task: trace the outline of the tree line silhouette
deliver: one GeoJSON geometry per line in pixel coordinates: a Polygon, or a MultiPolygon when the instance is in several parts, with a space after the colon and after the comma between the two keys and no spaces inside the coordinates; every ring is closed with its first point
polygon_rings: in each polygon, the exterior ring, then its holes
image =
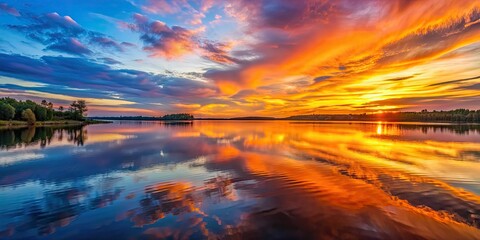
{"type": "Polygon", "coordinates": [[[85,120],[85,117],[88,110],[85,100],[78,100],[71,103],[68,109],[64,109],[64,106],[59,106],[56,110],[53,104],[44,100],[39,104],[31,100],[22,101],[12,98],[6,97],[4,98],[0,98],[0,120],[22,120],[26,121],[30,124],[33,124],[37,121],[67,120],[74,120],[81,121],[85,120]]]}
{"type": "Polygon", "coordinates": [[[345,120],[354,121],[387,121],[410,122],[453,122],[476,123],[480,123],[480,110],[459,109],[446,111],[429,111],[425,109],[419,112],[390,112],[370,114],[337,114],[333,115],[325,114],[299,115],[288,117],[287,120],[336,120],[341,121],[345,120]]]}

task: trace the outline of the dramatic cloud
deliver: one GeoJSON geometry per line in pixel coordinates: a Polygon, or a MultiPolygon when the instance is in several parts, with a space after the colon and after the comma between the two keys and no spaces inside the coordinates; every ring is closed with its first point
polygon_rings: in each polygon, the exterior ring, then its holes
{"type": "MultiPolygon", "coordinates": [[[[18,55],[14,55],[0,54],[0,75],[46,84],[35,88],[36,91],[44,91],[49,93],[85,96],[92,98],[97,98],[117,100],[142,101],[164,101],[165,103],[174,101],[192,102],[201,101],[200,99],[214,96],[216,92],[214,87],[206,83],[172,76],[164,74],[153,74],[141,71],[126,69],[113,69],[107,65],[99,64],[80,58],[53,57],[45,56],[40,59],[35,59],[18,55]],[[62,86],[67,88],[58,88],[62,86]],[[84,91],[89,88],[88,92],[84,91]]],[[[20,90],[26,88],[16,86],[15,88],[20,90]]],[[[112,61],[112,59],[103,59],[106,61],[112,61]]]]}
{"type": "Polygon", "coordinates": [[[4,21],[0,43],[1,62],[0,75],[14,79],[16,83],[2,85],[4,90],[29,91],[104,99],[112,99],[135,102],[127,109],[138,109],[139,113],[158,111],[174,112],[187,111],[201,116],[269,115],[282,116],[316,113],[356,113],[386,111],[475,107],[480,81],[480,2],[473,0],[443,1],[432,0],[416,1],[394,0],[297,0],[138,0],[97,4],[88,4],[78,1],[74,8],[64,8],[61,4],[44,6],[42,2],[33,0],[27,4],[0,4],[0,11],[14,16],[3,15],[4,21]],[[45,52],[40,52],[32,42],[41,43],[45,52]],[[68,53],[76,58],[53,56],[59,53],[68,53]]]}
{"type": "MultiPolygon", "coordinates": [[[[335,99],[350,95],[350,108],[341,107],[350,112],[357,103],[370,101],[367,96],[387,98],[391,95],[413,94],[409,87],[413,82],[406,79],[387,91],[380,88],[384,81],[379,78],[386,75],[383,79],[389,79],[387,73],[404,71],[415,66],[426,65],[456,50],[479,41],[480,37],[479,10],[480,3],[473,1],[440,2],[436,1],[365,1],[341,1],[248,1],[231,1],[225,5],[226,12],[237,21],[247,35],[256,39],[249,44],[250,52],[255,52],[257,57],[231,68],[212,69],[204,75],[215,82],[223,92],[230,95],[245,89],[266,89],[267,86],[280,84],[275,93],[279,99],[300,98],[309,98],[309,104],[302,110],[332,106],[335,99]],[[312,86],[297,88],[292,85],[291,79],[303,78],[310,79],[312,86]],[[367,82],[377,78],[375,84],[365,85],[361,82],[367,82]],[[335,93],[334,97],[324,97],[335,93]],[[398,87],[401,83],[406,88],[398,87]]],[[[430,69],[430,74],[438,72],[438,69],[430,69]]],[[[290,105],[282,106],[294,110],[290,105]]],[[[386,110],[396,106],[385,106],[386,110]]],[[[444,76],[435,80],[441,81],[444,76]]]]}
{"type": "Polygon", "coordinates": [[[344,66],[348,71],[358,73],[377,68],[381,65],[391,65],[417,59],[427,59],[473,41],[478,35],[478,26],[472,25],[465,29],[467,19],[474,20],[479,18],[476,4],[471,1],[458,1],[458,4],[439,3],[435,1],[403,3],[399,1],[391,1],[380,4],[375,1],[366,1],[359,4],[353,1],[304,1],[232,1],[226,8],[228,13],[246,27],[246,33],[254,36],[259,40],[251,47],[261,58],[245,64],[242,68],[208,75],[221,85],[233,85],[238,88],[257,87],[261,84],[270,83],[269,79],[277,79],[264,70],[275,66],[284,75],[328,75],[338,72],[338,66],[344,66]],[[382,26],[385,30],[379,31],[382,26]],[[409,20],[403,21],[407,16],[409,20]],[[226,78],[230,74],[230,79],[226,78]]]}
{"type": "Polygon", "coordinates": [[[129,25],[130,29],[141,34],[141,39],[144,43],[144,49],[152,54],[152,56],[159,56],[167,58],[173,58],[181,56],[191,52],[194,50],[196,43],[194,39],[195,37],[195,33],[182,27],[177,26],[169,27],[164,22],[158,21],[150,21],[146,16],[139,14],[135,14],[134,16],[135,23],[129,25]]]}
{"type": "Polygon", "coordinates": [[[135,23],[127,25],[132,30],[141,34],[140,39],[143,41],[144,45],[143,49],[148,52],[154,57],[161,57],[169,59],[177,58],[194,52],[199,50],[199,54],[208,59],[217,63],[228,64],[234,63],[240,61],[228,55],[228,51],[232,49],[229,44],[205,40],[200,40],[197,32],[177,26],[168,27],[164,22],[156,20],[152,21],[145,16],[137,13],[133,16],[135,23]]]}
{"type": "Polygon", "coordinates": [[[24,25],[16,25],[12,24],[8,25],[9,28],[25,34],[30,39],[40,43],[46,46],[45,50],[55,50],[53,51],[68,53],[74,55],[87,55],[93,52],[84,44],[87,42],[106,48],[113,49],[119,51],[123,50],[122,45],[100,33],[86,30],[79,25],[76,21],[69,16],[62,16],[55,12],[41,15],[27,14],[21,18],[28,23],[24,25]]]}

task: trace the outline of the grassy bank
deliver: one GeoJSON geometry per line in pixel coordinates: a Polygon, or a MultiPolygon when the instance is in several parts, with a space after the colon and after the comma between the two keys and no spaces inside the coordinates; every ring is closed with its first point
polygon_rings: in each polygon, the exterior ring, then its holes
{"type": "MultiPolygon", "coordinates": [[[[58,120],[54,121],[37,121],[34,125],[38,127],[47,126],[78,126],[92,124],[96,124],[111,123],[110,121],[88,120],[83,121],[65,120],[58,120]]],[[[29,126],[27,122],[25,121],[20,121],[14,120],[8,121],[0,120],[0,127],[4,128],[13,127],[27,127],[29,126]]]]}

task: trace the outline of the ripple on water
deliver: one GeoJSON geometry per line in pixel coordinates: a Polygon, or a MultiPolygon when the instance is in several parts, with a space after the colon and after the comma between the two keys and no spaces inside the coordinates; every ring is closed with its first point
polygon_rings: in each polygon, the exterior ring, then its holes
{"type": "MultiPolygon", "coordinates": [[[[28,132],[33,138],[11,138],[0,148],[0,155],[16,160],[0,166],[0,202],[0,238],[15,239],[35,238],[54,239],[87,239],[93,236],[103,239],[150,239],[161,238],[186,239],[480,239],[480,202],[478,194],[479,146],[480,132],[472,132],[463,127],[451,132],[448,126],[442,126],[442,134],[435,133],[435,127],[425,127],[373,124],[299,124],[280,121],[270,122],[213,122],[203,121],[183,126],[154,124],[119,124],[90,126],[80,129],[28,132]],[[33,149],[40,157],[32,161],[16,161],[33,149]],[[461,135],[468,132],[470,136],[461,135]]],[[[19,131],[12,136],[22,135],[19,131]]]]}

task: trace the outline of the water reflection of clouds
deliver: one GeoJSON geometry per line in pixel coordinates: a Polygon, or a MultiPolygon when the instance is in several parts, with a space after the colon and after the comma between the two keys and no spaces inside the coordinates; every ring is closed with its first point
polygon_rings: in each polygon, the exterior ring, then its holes
{"type": "MultiPolygon", "coordinates": [[[[39,198],[26,201],[20,204],[20,208],[12,209],[8,213],[3,212],[0,216],[14,219],[10,224],[13,228],[12,234],[15,232],[26,232],[33,231],[40,235],[46,235],[53,234],[59,228],[66,227],[80,215],[86,212],[90,209],[96,209],[105,207],[113,203],[120,195],[123,189],[117,188],[98,188],[98,186],[85,184],[62,184],[58,186],[50,186],[44,190],[43,195],[39,198]]],[[[107,177],[99,181],[109,181],[107,177]]]]}
{"type": "Polygon", "coordinates": [[[2,165],[6,165],[18,163],[19,162],[32,160],[44,158],[45,156],[46,155],[42,154],[30,152],[31,153],[19,153],[21,154],[16,153],[10,154],[6,154],[2,156],[0,162],[0,166],[2,165]]]}
{"type": "Polygon", "coordinates": [[[235,181],[228,176],[219,175],[219,176],[208,179],[201,186],[195,186],[187,182],[162,182],[147,186],[143,195],[139,201],[139,207],[131,209],[117,217],[117,220],[130,219],[138,227],[148,226],[143,233],[151,236],[165,238],[171,237],[178,238],[217,238],[225,235],[225,227],[221,224],[239,222],[240,212],[231,211],[230,214],[217,213],[225,220],[222,220],[219,216],[205,212],[201,209],[208,209],[214,205],[221,206],[237,200],[236,192],[234,187],[235,181]],[[159,224],[155,223],[169,216],[175,216],[177,220],[172,222],[167,219],[159,224]]]}
{"type": "MultiPolygon", "coordinates": [[[[266,233],[281,233],[290,238],[313,237],[318,230],[333,238],[355,236],[387,238],[393,236],[435,238],[456,235],[466,239],[479,237],[478,225],[480,210],[480,199],[473,185],[478,183],[480,145],[465,134],[465,130],[433,130],[410,126],[406,127],[385,123],[361,124],[318,124],[279,122],[248,123],[204,121],[187,126],[165,128],[157,124],[142,125],[136,133],[131,125],[87,126],[87,139],[81,148],[71,145],[60,148],[45,147],[41,150],[44,155],[36,161],[16,161],[6,166],[0,166],[0,191],[17,188],[28,182],[47,182],[53,190],[66,193],[71,199],[46,191],[34,205],[42,220],[33,221],[42,232],[51,233],[56,229],[73,225],[72,221],[85,223],[84,213],[90,211],[89,217],[99,208],[109,206],[107,212],[108,223],[101,223],[106,230],[128,231],[122,238],[140,236],[181,238],[236,237],[266,238],[266,233]],[[422,135],[434,135],[441,132],[453,138],[423,140],[422,135]],[[66,214],[55,208],[71,209],[66,214]],[[433,226],[437,233],[424,231],[433,226]],[[126,226],[125,230],[116,229],[118,225],[126,226]],[[72,149],[85,149],[73,153],[72,149]],[[317,219],[325,220],[321,225],[317,219]],[[139,229],[128,229],[135,225],[139,229]],[[463,190],[460,185],[472,191],[463,190]],[[62,187],[66,183],[73,186],[62,187]]],[[[60,140],[52,137],[51,145],[60,140]]],[[[34,146],[27,146],[24,151],[32,150],[34,146]]],[[[0,224],[0,231],[7,228],[0,224]]],[[[41,185],[35,185],[40,189],[46,189],[41,185]]],[[[22,153],[16,148],[15,154],[22,153]]]]}

